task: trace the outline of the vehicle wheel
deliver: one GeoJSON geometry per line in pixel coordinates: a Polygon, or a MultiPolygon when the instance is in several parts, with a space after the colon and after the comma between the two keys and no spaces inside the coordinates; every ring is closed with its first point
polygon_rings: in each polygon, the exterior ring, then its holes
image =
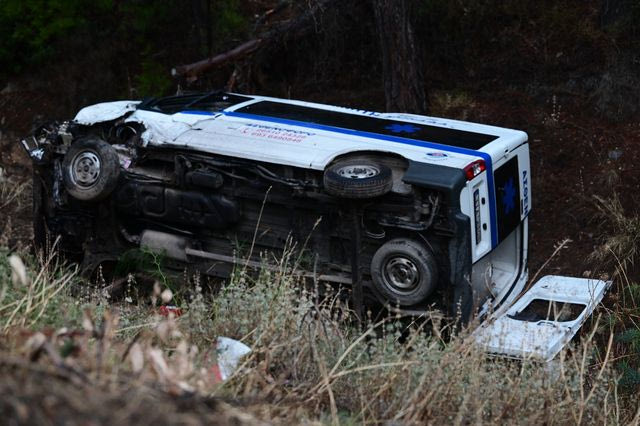
{"type": "Polygon", "coordinates": [[[65,187],[71,196],[79,200],[88,201],[96,201],[107,197],[114,189],[117,183],[120,171],[119,159],[113,147],[101,139],[89,137],[75,142],[68,150],[63,160],[63,179],[65,187]]]}
{"type": "Polygon", "coordinates": [[[324,177],[324,188],[326,192],[337,197],[355,199],[362,199],[378,197],[387,193],[391,190],[393,183],[392,173],[390,168],[367,159],[354,158],[339,161],[325,170],[324,177]]]}
{"type": "Polygon", "coordinates": [[[400,238],[388,241],[377,250],[372,259],[371,266],[371,274],[374,286],[389,302],[404,306],[411,306],[424,301],[432,292],[437,284],[438,274],[437,263],[430,249],[421,244],[411,240],[400,238]]]}

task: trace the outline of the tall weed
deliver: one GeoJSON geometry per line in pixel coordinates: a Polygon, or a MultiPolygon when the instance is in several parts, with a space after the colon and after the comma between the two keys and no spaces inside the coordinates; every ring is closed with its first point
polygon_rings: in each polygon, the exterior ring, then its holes
{"type": "Polygon", "coordinates": [[[615,194],[608,199],[596,197],[596,205],[602,225],[602,243],[592,256],[595,260],[603,261],[615,270],[617,288],[609,303],[607,327],[606,333],[614,331],[616,339],[616,349],[617,367],[622,376],[620,382],[622,390],[629,392],[636,392],[640,387],[640,284],[634,280],[640,240],[640,217],[634,214],[629,214],[623,207],[619,197],[615,194]]]}

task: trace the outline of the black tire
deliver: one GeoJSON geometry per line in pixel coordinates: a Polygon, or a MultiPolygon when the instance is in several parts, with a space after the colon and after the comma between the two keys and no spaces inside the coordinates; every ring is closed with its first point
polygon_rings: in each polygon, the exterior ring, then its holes
{"type": "Polygon", "coordinates": [[[372,259],[371,266],[371,275],[375,289],[390,303],[402,306],[411,306],[423,302],[435,289],[438,279],[438,270],[436,261],[429,248],[413,240],[399,238],[388,241],[377,250],[372,259]]]}
{"type": "Polygon", "coordinates": [[[120,172],[120,166],[118,156],[113,147],[103,140],[93,137],[78,140],[70,146],[63,160],[63,179],[66,190],[74,198],[84,201],[97,201],[105,198],[114,190],[117,184],[120,172]]]}
{"type": "Polygon", "coordinates": [[[324,190],[331,195],[338,197],[352,199],[364,199],[378,197],[387,193],[391,190],[393,183],[392,171],[389,167],[376,163],[370,159],[356,157],[339,161],[327,168],[324,173],[324,190]]]}

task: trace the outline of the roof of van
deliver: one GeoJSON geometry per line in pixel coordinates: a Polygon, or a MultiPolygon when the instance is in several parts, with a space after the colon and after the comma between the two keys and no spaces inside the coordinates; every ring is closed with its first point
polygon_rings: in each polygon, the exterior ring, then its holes
{"type": "Polygon", "coordinates": [[[143,123],[147,127],[142,139],[148,144],[159,146],[174,146],[202,151],[263,161],[317,169],[322,169],[334,158],[351,152],[366,151],[391,152],[415,161],[430,162],[461,168],[477,157],[485,158],[490,154],[500,155],[507,148],[519,145],[528,139],[526,134],[520,131],[468,122],[402,113],[384,113],[292,100],[218,92],[208,92],[149,99],[140,102],[126,101],[100,104],[80,110],[75,121],[86,124],[118,118],[118,107],[122,109],[121,115],[129,114],[125,120],[143,123]]]}

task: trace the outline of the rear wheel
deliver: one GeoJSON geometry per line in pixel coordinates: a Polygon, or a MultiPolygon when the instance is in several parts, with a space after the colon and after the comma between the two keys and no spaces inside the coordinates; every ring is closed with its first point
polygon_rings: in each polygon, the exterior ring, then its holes
{"type": "Polygon", "coordinates": [[[371,264],[371,275],[375,287],[384,298],[390,302],[403,306],[411,306],[423,302],[435,289],[438,277],[437,263],[429,248],[413,240],[399,238],[388,241],[379,248],[374,255],[371,264]]]}
{"type": "Polygon", "coordinates": [[[365,158],[356,158],[340,160],[325,170],[324,177],[324,188],[326,192],[337,197],[353,199],[361,199],[372,198],[384,195],[391,190],[393,183],[392,173],[390,168],[386,166],[365,158]]]}

